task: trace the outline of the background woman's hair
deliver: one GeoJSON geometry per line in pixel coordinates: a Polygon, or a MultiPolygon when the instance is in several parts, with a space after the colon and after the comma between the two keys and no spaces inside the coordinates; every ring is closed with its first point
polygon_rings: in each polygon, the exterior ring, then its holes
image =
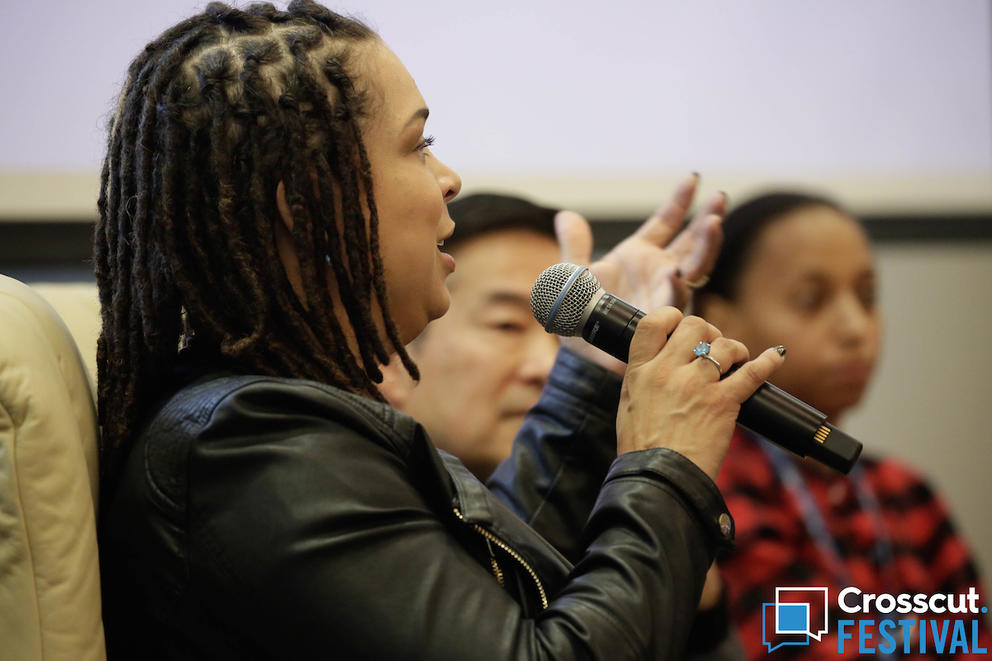
{"type": "Polygon", "coordinates": [[[707,284],[696,291],[694,295],[696,309],[701,310],[708,296],[718,296],[727,300],[735,300],[738,293],[738,287],[741,276],[751,258],[755,244],[766,227],[775,220],[800,209],[812,207],[827,207],[843,213],[847,213],[840,205],[826,197],[798,192],[771,192],[751,198],[728,212],[722,223],[724,238],[718,257],[707,284]]]}
{"type": "Polygon", "coordinates": [[[265,374],[318,380],[378,398],[379,366],[390,354],[374,324],[375,304],[381,309],[390,343],[416,379],[416,369],[404,350],[389,312],[379,248],[377,215],[368,160],[358,124],[368,112],[367,91],[353,79],[352,46],[378,38],[368,27],[307,0],[294,0],[284,12],[265,2],[241,10],[217,3],[165,32],[132,62],[109,133],[102,173],[94,256],[104,324],[97,348],[101,473],[105,478],[115,473],[139,424],[159,397],[174,368],[180,343],[191,335],[239,368],[265,374]],[[280,220],[275,190],[282,181],[293,221],[292,238],[299,258],[306,308],[291,288],[276,248],[275,229],[280,220]],[[358,343],[350,348],[327,286],[330,275],[358,343]]]}

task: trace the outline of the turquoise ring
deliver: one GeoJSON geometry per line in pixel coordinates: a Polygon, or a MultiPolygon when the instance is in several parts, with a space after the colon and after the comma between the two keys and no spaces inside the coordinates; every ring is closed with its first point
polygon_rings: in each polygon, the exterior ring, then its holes
{"type": "Polygon", "coordinates": [[[717,368],[722,375],[722,366],[717,360],[710,355],[711,345],[709,342],[704,341],[700,341],[694,348],[693,352],[697,359],[702,358],[712,362],[717,368]]]}

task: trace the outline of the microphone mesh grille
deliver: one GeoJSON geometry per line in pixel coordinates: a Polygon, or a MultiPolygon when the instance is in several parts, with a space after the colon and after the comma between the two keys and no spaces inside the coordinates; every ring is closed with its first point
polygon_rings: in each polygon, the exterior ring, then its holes
{"type": "Polygon", "coordinates": [[[588,270],[584,270],[572,283],[551,319],[553,307],[574,272],[581,267],[574,264],[560,263],[547,268],[537,279],[531,293],[531,308],[536,319],[551,333],[564,336],[575,336],[581,333],[579,325],[584,311],[596,293],[602,289],[600,283],[588,270]]]}

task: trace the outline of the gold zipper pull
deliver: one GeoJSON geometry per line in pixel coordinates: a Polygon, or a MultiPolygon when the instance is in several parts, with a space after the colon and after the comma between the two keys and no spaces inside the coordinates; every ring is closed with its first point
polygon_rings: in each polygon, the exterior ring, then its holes
{"type": "Polygon", "coordinates": [[[485,539],[490,556],[491,567],[494,575],[498,583],[501,587],[505,587],[503,573],[497,562],[495,554],[488,538],[483,538],[485,539]]]}

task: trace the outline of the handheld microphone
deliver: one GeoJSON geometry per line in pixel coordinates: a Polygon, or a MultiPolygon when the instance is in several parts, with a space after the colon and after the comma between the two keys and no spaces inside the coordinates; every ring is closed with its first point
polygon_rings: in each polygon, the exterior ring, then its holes
{"type": "MultiPolygon", "coordinates": [[[[548,268],[538,278],[531,292],[531,306],[535,317],[549,333],[565,336],[581,336],[590,343],[624,362],[628,360],[630,343],[639,320],[645,316],[644,312],[603,290],[598,280],[584,267],[561,262],[548,268]]],[[[801,457],[809,457],[841,473],[848,473],[856,462],[863,447],[860,442],[826,422],[826,415],[766,381],[742,404],[737,420],[738,424],[801,457]]]]}

